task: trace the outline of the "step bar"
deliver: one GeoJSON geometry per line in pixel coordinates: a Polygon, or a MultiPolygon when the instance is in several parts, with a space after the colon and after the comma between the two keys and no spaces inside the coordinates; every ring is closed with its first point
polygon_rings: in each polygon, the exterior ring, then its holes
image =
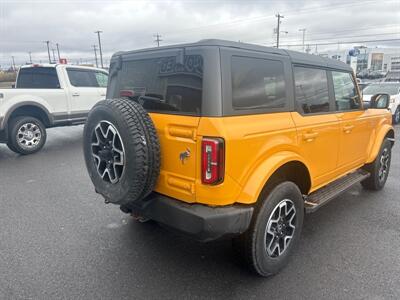
{"type": "Polygon", "coordinates": [[[370,176],[370,173],[364,170],[360,169],[341,178],[321,188],[307,196],[305,196],[305,209],[306,213],[310,213],[314,212],[318,209],[326,204],[350,188],[354,185],[362,181],[370,176]]]}

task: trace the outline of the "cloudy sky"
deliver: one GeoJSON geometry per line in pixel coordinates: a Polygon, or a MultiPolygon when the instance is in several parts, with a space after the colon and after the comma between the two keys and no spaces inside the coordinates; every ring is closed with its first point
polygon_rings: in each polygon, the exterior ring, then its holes
{"type": "Polygon", "coordinates": [[[372,47],[400,47],[400,0],[367,0],[307,1],[303,0],[291,1],[212,0],[182,1],[68,1],[0,0],[0,66],[4,68],[10,65],[12,55],[17,65],[30,61],[28,52],[32,52],[33,62],[46,61],[47,55],[45,40],[51,40],[51,48],[56,48],[55,44],[59,43],[62,57],[66,57],[70,62],[75,63],[80,60],[85,63],[94,61],[93,45],[98,43],[94,30],[102,30],[102,45],[106,63],[114,51],[155,47],[154,34],[159,33],[162,37],[161,45],[195,41],[207,38],[218,38],[273,46],[275,42],[276,12],[284,15],[281,25],[281,45],[286,48],[302,50],[302,34],[299,29],[306,28],[306,44],[310,44],[313,52],[318,43],[317,51],[321,52],[331,49],[349,50],[352,46],[362,44],[372,47]]]}

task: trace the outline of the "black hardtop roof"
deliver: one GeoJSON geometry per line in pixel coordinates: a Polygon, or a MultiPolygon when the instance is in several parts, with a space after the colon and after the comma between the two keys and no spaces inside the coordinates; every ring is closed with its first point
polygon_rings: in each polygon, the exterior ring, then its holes
{"type": "Polygon", "coordinates": [[[296,64],[312,65],[344,70],[352,72],[352,68],[348,65],[340,61],[316,55],[308,54],[296,51],[289,50],[246,43],[223,40],[215,39],[205,39],[194,43],[188,43],[142,49],[138,50],[118,52],[113,55],[113,57],[122,55],[122,56],[131,54],[140,53],[151,51],[159,51],[173,49],[206,46],[210,46],[232,48],[261,52],[275,54],[290,57],[291,61],[296,64]]]}

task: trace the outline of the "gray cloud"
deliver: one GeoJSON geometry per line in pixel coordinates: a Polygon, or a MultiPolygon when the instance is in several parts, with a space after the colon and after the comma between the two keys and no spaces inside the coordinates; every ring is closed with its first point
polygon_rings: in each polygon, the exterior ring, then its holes
{"type": "MultiPolygon", "coordinates": [[[[282,30],[289,33],[282,35],[281,45],[301,44],[301,33],[298,28],[306,28],[306,39],[311,43],[368,40],[400,38],[400,1],[321,1],[315,2],[303,1],[129,1],[16,1],[0,0],[0,65],[5,66],[10,64],[12,54],[19,65],[28,61],[28,51],[32,51],[32,59],[46,61],[47,55],[44,39],[52,41],[52,48],[59,42],[62,56],[75,63],[80,57],[83,61],[93,62],[94,57],[91,45],[98,43],[94,31],[98,29],[102,30],[103,49],[107,59],[116,51],[155,46],[153,35],[158,32],[162,35],[162,45],[195,41],[205,38],[218,38],[262,44],[272,46],[275,40],[273,29],[276,25],[275,13],[279,11],[285,16],[282,23],[282,30]]],[[[389,47],[400,46],[398,42],[390,42],[368,43],[367,45],[389,47]]],[[[337,45],[319,46],[319,49],[337,48],[337,45]]],[[[351,48],[352,44],[340,45],[341,49],[351,48]]],[[[302,47],[290,47],[299,51],[302,47]]]]}

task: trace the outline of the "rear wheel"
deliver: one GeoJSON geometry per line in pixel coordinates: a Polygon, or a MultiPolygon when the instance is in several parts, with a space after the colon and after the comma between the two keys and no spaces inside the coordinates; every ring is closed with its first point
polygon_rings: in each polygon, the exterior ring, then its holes
{"type": "Polygon", "coordinates": [[[392,145],[389,140],[385,139],[382,144],[381,148],[377,156],[373,162],[365,166],[364,169],[370,173],[370,177],[361,182],[364,188],[370,190],[381,190],[384,186],[388,177],[390,168],[391,160],[391,151],[392,145]]]}
{"type": "Polygon", "coordinates": [[[25,155],[34,153],[39,151],[44,145],[47,137],[46,133],[46,129],[42,122],[36,118],[27,116],[14,117],[9,124],[9,140],[7,144],[9,149],[17,153],[25,155]]]}
{"type": "Polygon", "coordinates": [[[262,196],[261,202],[258,207],[253,218],[251,226],[244,234],[233,240],[233,246],[242,257],[251,270],[262,276],[267,276],[272,275],[278,272],[287,264],[289,257],[293,250],[299,239],[304,217],[304,203],[300,189],[293,183],[287,181],[279,184],[266,195],[262,196]]]}

